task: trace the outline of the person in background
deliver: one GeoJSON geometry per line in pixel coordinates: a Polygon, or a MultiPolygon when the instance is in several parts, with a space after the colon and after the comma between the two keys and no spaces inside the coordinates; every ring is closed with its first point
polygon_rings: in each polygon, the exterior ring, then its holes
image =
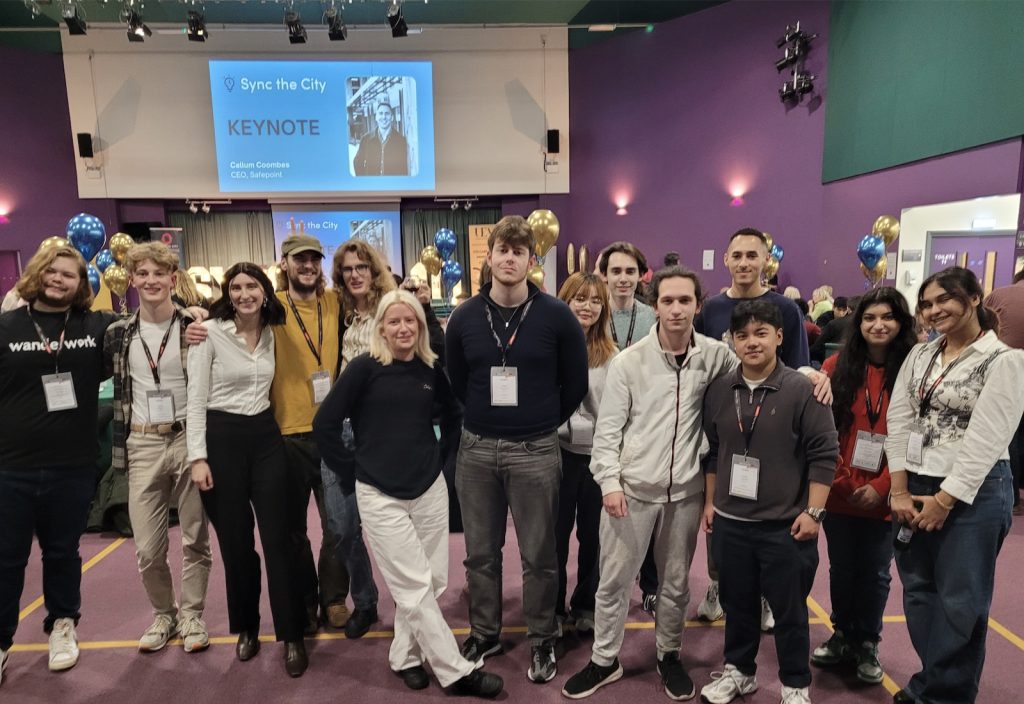
{"type": "Polygon", "coordinates": [[[820,336],[821,332],[820,328],[809,319],[809,310],[808,303],[802,298],[793,299],[803,315],[804,321],[804,326],[807,336],[809,346],[813,347],[817,340],[820,336]]]}
{"type": "MultiPolygon", "coordinates": [[[[802,296],[798,288],[794,286],[787,286],[783,292],[783,295],[788,298],[795,301],[802,300],[802,296]]],[[[807,314],[805,311],[805,315],[807,314]]]]}
{"type": "Polygon", "coordinates": [[[904,362],[896,381],[887,415],[888,433],[885,445],[891,480],[890,502],[893,520],[913,533],[896,554],[908,630],[923,667],[893,699],[898,704],[971,704],[976,701],[985,655],[985,642],[995,580],[996,559],[1011,525],[1012,486],[1008,449],[1024,409],[1024,353],[998,341],[996,315],[982,304],[983,291],[973,271],[954,266],[927,277],[918,292],[918,309],[924,320],[940,334],[936,340],[915,346],[904,362]]]}
{"type": "Polygon", "coordinates": [[[842,350],[826,359],[821,369],[832,378],[834,418],[840,441],[840,456],[826,506],[827,516],[823,522],[830,564],[830,589],[834,635],[811,653],[811,663],[823,667],[852,663],[858,679],[869,684],[880,684],[884,674],[878,658],[884,611],[889,593],[893,548],[888,496],[891,483],[883,449],[889,400],[903,361],[916,343],[914,319],[902,294],[893,288],[883,287],[864,294],[851,317],[851,335],[842,350]]]}
{"type": "Polygon", "coordinates": [[[208,309],[210,304],[198,291],[192,278],[187,271],[183,271],[176,277],[174,292],[172,295],[172,299],[175,304],[184,308],[188,308],[194,306],[208,309]]]}
{"type": "Polygon", "coordinates": [[[850,299],[841,296],[834,299],[833,309],[825,315],[833,317],[825,324],[818,323],[822,332],[810,349],[811,361],[822,363],[827,355],[827,344],[841,345],[851,332],[849,313],[857,306],[858,298],[850,299]]]}
{"type": "Polygon", "coordinates": [[[810,314],[813,321],[821,327],[825,327],[829,319],[819,322],[820,318],[828,312],[833,310],[833,290],[831,286],[827,285],[823,285],[813,290],[811,300],[811,310],[810,314]]]}
{"type": "Polygon", "coordinates": [[[618,349],[609,332],[610,307],[607,287],[599,277],[589,273],[576,272],[563,283],[558,297],[566,302],[583,329],[587,343],[589,385],[587,394],[577,411],[558,429],[562,464],[562,478],[559,490],[559,507],[556,528],[558,559],[558,589],[555,615],[562,621],[572,620],[578,633],[591,632],[594,627],[595,596],[599,577],[599,529],[602,506],[601,491],[590,470],[591,454],[595,424],[609,364],[618,349]],[[565,607],[570,537],[575,525],[578,544],[576,586],[571,596],[569,612],[565,607]]]}

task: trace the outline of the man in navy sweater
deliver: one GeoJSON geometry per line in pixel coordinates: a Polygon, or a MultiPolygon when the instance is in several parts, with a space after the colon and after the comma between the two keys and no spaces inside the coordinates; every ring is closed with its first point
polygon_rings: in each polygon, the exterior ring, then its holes
{"type": "Polygon", "coordinates": [[[555,676],[557,566],[555,534],[561,463],[556,429],[575,411],[588,391],[588,366],[586,345],[582,330],[566,304],[542,292],[525,278],[532,263],[535,240],[528,222],[518,215],[501,218],[489,237],[486,260],[492,271],[492,282],[456,310],[449,321],[446,336],[446,360],[454,392],[465,405],[464,428],[457,462],[456,483],[464,521],[471,632],[461,648],[464,657],[475,662],[503,650],[499,640],[502,618],[502,548],[505,541],[507,512],[511,509],[521,555],[523,574],[523,608],[531,648],[530,680],[547,683],[555,676]]]}

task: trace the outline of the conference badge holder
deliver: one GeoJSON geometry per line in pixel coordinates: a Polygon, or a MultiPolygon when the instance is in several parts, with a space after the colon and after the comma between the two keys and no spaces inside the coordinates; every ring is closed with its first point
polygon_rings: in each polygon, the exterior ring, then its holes
{"type": "Polygon", "coordinates": [[[729,493],[732,496],[756,501],[758,496],[759,470],[760,464],[758,459],[744,455],[733,454],[729,493]]]}
{"type": "Polygon", "coordinates": [[[884,450],[885,435],[873,433],[861,430],[857,434],[851,465],[855,468],[876,474],[880,472],[884,450]]]}
{"type": "Polygon", "coordinates": [[[169,390],[151,390],[147,392],[146,398],[150,424],[160,424],[173,423],[175,420],[175,412],[173,392],[169,390]]]}
{"type": "Polygon", "coordinates": [[[321,370],[313,373],[310,378],[314,405],[320,405],[326,398],[331,388],[331,377],[329,372],[321,370]]]}
{"type": "Polygon", "coordinates": [[[926,429],[921,425],[915,424],[910,430],[908,438],[907,449],[907,462],[914,465],[919,466],[923,465],[923,449],[927,433],[926,429]]]}
{"type": "Polygon", "coordinates": [[[54,412],[78,408],[73,382],[72,374],[66,372],[46,375],[41,376],[48,412],[54,412]]]}
{"type": "Polygon", "coordinates": [[[518,383],[516,367],[492,367],[490,376],[491,384],[491,406],[514,407],[518,405],[518,383]]]}

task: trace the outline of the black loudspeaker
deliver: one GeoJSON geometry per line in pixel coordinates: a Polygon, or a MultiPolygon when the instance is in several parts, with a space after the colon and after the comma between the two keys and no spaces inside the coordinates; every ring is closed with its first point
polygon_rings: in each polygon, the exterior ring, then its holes
{"type": "Polygon", "coordinates": [[[560,134],[558,129],[549,129],[547,132],[547,153],[555,154],[559,153],[560,134]]]}
{"type": "Polygon", "coordinates": [[[94,155],[92,135],[88,133],[77,133],[78,153],[83,158],[92,158],[94,155]]]}

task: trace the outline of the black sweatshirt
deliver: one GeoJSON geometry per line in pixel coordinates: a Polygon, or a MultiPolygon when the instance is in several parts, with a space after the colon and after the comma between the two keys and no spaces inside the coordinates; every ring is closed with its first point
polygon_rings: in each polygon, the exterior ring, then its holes
{"type": "Polygon", "coordinates": [[[64,346],[58,357],[58,371],[72,373],[77,408],[48,413],[41,377],[55,372],[54,357],[45,351],[32,321],[34,319],[55,348],[65,325],[65,313],[44,313],[33,310],[31,319],[27,309],[23,307],[0,315],[0,468],[32,470],[47,467],[81,467],[95,465],[99,451],[97,432],[98,392],[100,383],[110,376],[110,370],[105,368],[103,356],[103,340],[106,328],[117,318],[110,312],[71,312],[67,319],[64,346]]]}
{"type": "Polygon", "coordinates": [[[319,408],[313,423],[313,432],[324,462],[330,467],[345,467],[347,456],[339,429],[345,417],[351,420],[355,441],[355,478],[378,489],[386,495],[405,500],[417,499],[433,484],[442,469],[432,418],[440,414],[442,435],[445,439],[458,434],[461,420],[458,406],[446,376],[438,362],[431,368],[418,359],[407,362],[396,360],[385,366],[368,354],[362,354],[351,361],[319,408]]]}
{"type": "Polygon", "coordinates": [[[447,367],[455,395],[465,403],[465,428],[472,433],[491,438],[522,439],[553,432],[577,409],[588,391],[588,361],[586,343],[581,326],[565,303],[540,291],[532,282],[529,286],[529,308],[523,319],[526,304],[519,307],[505,326],[501,310],[490,297],[491,284],[457,308],[449,319],[446,335],[447,367]],[[491,368],[502,366],[502,353],[494,334],[506,345],[514,332],[515,340],[506,357],[507,366],[516,368],[518,377],[518,406],[491,406],[491,368]],[[494,327],[489,323],[486,312],[489,306],[494,327]]]}

